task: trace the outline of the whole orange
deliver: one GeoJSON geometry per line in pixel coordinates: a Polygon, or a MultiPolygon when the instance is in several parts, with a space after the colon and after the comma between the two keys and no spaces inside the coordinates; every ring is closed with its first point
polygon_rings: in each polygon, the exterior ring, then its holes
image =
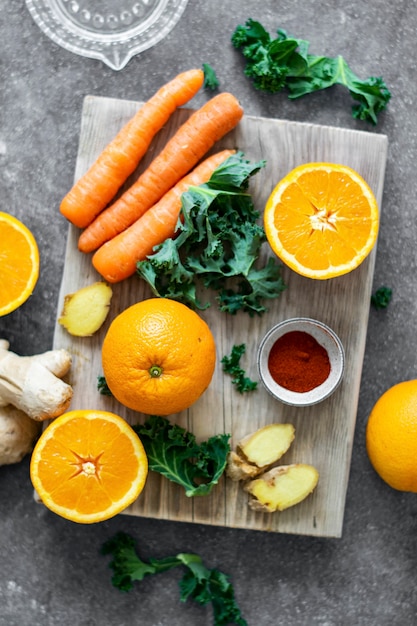
{"type": "Polygon", "coordinates": [[[409,380],[397,384],[388,389],[378,400],[372,410],[369,417],[366,430],[366,449],[372,465],[381,478],[391,487],[400,491],[417,492],[417,380],[409,380]]]}
{"type": "Polygon", "coordinates": [[[111,324],[105,337],[102,348],[102,361],[104,377],[110,390],[116,399],[130,409],[150,415],[167,415],[179,412],[191,406],[207,388],[211,381],[214,372],[216,360],[216,348],[213,336],[207,324],[198,314],[179,302],[165,298],[150,298],[131,306],[118,315],[111,324]]]}

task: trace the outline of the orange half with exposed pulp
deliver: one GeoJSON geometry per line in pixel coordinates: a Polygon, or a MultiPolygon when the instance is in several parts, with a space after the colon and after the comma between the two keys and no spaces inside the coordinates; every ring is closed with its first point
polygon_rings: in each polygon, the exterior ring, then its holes
{"type": "Polygon", "coordinates": [[[345,274],[357,268],[369,254],[376,243],[379,224],[379,212],[376,199],[370,187],[362,177],[353,169],[344,165],[329,163],[307,163],[295,168],[276,185],[267,202],[264,214],[264,227],[269,244],[277,256],[288,266],[301,275],[315,279],[326,279],[345,274]]]}
{"type": "Polygon", "coordinates": [[[65,518],[78,523],[93,523],[105,520],[121,512],[137,499],[144,487],[148,471],[147,457],[141,441],[133,429],[122,417],[106,411],[92,410],[74,410],[54,419],[42,433],[33,451],[30,468],[31,479],[38,496],[47,508],[65,518]]]}
{"type": "Polygon", "coordinates": [[[39,277],[39,250],[34,236],[26,226],[16,218],[9,214],[0,211],[0,316],[3,316],[15,310],[25,302],[32,293],[39,277]]]}

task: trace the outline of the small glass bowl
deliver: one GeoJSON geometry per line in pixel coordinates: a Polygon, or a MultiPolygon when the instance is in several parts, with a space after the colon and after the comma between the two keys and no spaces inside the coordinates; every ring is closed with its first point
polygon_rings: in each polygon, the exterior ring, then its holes
{"type": "Polygon", "coordinates": [[[27,7],[34,20],[43,32],[58,45],[76,54],[100,60],[114,70],[122,70],[133,56],[153,46],[166,37],[178,22],[186,7],[188,0],[26,0],[27,7]]]}
{"type": "Polygon", "coordinates": [[[277,324],[268,331],[260,343],[257,356],[257,365],[260,378],[267,391],[275,398],[288,405],[297,406],[309,406],[321,402],[335,391],[343,378],[345,358],[343,345],[337,335],[324,323],[308,318],[292,318],[277,324]],[[286,389],[277,383],[272,377],[268,367],[268,360],[271,349],[278,339],[291,331],[299,331],[308,333],[327,351],[330,362],[330,374],[323,383],[307,392],[297,392],[286,389]]]}

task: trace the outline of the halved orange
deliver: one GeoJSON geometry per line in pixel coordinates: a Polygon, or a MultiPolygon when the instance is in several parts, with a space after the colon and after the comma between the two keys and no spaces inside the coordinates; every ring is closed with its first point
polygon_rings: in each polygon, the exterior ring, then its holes
{"type": "Polygon", "coordinates": [[[27,300],[32,293],[39,276],[39,253],[36,241],[30,230],[16,218],[4,212],[0,212],[0,316],[3,316],[15,310],[27,300]]]}
{"type": "Polygon", "coordinates": [[[345,165],[318,162],[300,165],[287,174],[275,187],[266,204],[264,215],[264,227],[269,244],[277,256],[287,265],[299,274],[315,279],[326,279],[348,273],[358,267],[371,251],[376,242],[379,224],[379,212],[376,199],[369,185],[356,171],[345,165]]]}
{"type": "Polygon", "coordinates": [[[148,460],[143,446],[138,436],[133,429],[122,417],[106,411],[94,410],[76,410],[70,411],[51,421],[38,440],[32,453],[30,472],[32,483],[41,501],[53,512],[71,521],[88,524],[103,521],[119,513],[136,500],[144,488],[148,471],[148,460]]]}

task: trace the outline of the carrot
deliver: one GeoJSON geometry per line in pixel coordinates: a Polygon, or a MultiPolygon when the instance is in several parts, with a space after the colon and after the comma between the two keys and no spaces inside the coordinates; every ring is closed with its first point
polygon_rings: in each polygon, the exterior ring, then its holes
{"type": "Polygon", "coordinates": [[[135,170],[157,132],[164,126],[176,108],[185,104],[198,92],[204,81],[204,72],[199,69],[192,69],[178,75],[159,89],[137,112],[134,116],[119,132],[113,140],[109,143],[90,168],[75,184],[61,202],[60,211],[70,222],[81,228],[86,227],[113,199],[120,187],[135,170]]]}
{"type": "Polygon", "coordinates": [[[129,227],[101,246],[94,254],[92,260],[95,269],[110,283],[119,282],[135,273],[137,262],[143,260],[152,253],[154,247],[175,235],[181,208],[181,195],[192,185],[196,186],[208,181],[216,168],[235,152],[234,150],[224,150],[210,156],[201,163],[190,173],[184,177],[173,187],[154,205],[129,227]]]}
{"type": "Polygon", "coordinates": [[[191,170],[216,142],[237,125],[243,114],[243,110],[238,101],[232,94],[225,92],[214,97],[192,114],[189,118],[177,131],[138,179],[124,194],[98,216],[80,236],[77,247],[83,252],[91,252],[121,232],[138,219],[187,173],[191,170]]]}

